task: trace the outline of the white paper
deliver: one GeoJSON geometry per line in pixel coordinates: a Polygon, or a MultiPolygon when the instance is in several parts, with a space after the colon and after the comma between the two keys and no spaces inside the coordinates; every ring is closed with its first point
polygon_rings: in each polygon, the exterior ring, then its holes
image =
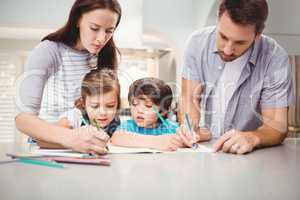
{"type": "Polygon", "coordinates": [[[198,153],[212,153],[214,152],[212,148],[207,147],[203,145],[198,144],[198,148],[197,149],[187,148],[180,148],[176,151],[178,152],[193,153],[191,152],[198,153]]]}
{"type": "MultiPolygon", "coordinates": [[[[35,156],[60,156],[67,157],[80,158],[89,157],[89,154],[76,152],[69,149],[37,149],[29,153],[35,156]]],[[[168,151],[163,151],[147,148],[143,148],[125,147],[117,146],[110,144],[108,144],[108,150],[109,148],[108,154],[127,154],[148,153],[173,153],[168,151]]],[[[180,148],[176,151],[174,152],[187,153],[212,153],[214,149],[205,146],[203,145],[198,144],[198,148],[197,149],[187,148],[180,148]]]]}
{"type": "Polygon", "coordinates": [[[126,147],[117,146],[110,144],[108,144],[109,151],[107,152],[110,154],[126,154],[143,153],[160,153],[163,152],[158,150],[147,148],[142,148],[126,147]]]}
{"type": "Polygon", "coordinates": [[[39,156],[53,156],[66,157],[79,158],[83,158],[90,157],[90,155],[89,154],[76,152],[69,149],[37,149],[35,150],[30,152],[31,154],[39,156]]]}
{"type": "Polygon", "coordinates": [[[176,151],[171,152],[169,151],[162,151],[153,149],[145,148],[124,147],[117,146],[110,144],[108,146],[109,150],[108,154],[126,154],[145,153],[174,153],[178,152],[183,153],[213,153],[213,149],[210,148],[203,145],[199,145],[198,143],[198,147],[197,149],[187,148],[180,148],[176,151]]]}

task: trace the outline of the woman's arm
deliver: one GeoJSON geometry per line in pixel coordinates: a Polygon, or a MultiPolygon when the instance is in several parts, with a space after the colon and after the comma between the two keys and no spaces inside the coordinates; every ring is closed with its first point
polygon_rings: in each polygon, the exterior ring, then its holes
{"type": "Polygon", "coordinates": [[[72,134],[72,130],[62,127],[57,126],[53,124],[51,124],[41,119],[37,116],[34,114],[24,113],[20,113],[16,118],[16,125],[18,129],[19,130],[24,133],[33,138],[44,141],[61,144],[65,146],[69,146],[65,140],[68,136],[68,135],[72,134]]]}
{"type": "Polygon", "coordinates": [[[16,125],[19,130],[24,133],[38,140],[42,140],[43,141],[60,145],[66,148],[70,148],[76,151],[83,152],[97,153],[101,154],[106,153],[105,148],[110,136],[98,131],[95,127],[89,126],[76,129],[70,129],[52,124],[46,122],[34,114],[24,113],[20,113],[16,118],[16,125]]]}
{"type": "Polygon", "coordinates": [[[58,126],[67,128],[72,129],[73,128],[70,122],[67,118],[63,117],[64,118],[61,118],[54,124],[58,126]]]}
{"type": "MultiPolygon", "coordinates": [[[[65,147],[61,145],[61,144],[48,142],[38,139],[37,141],[37,145],[42,148],[55,149],[61,149],[65,148],[65,147]]],[[[64,127],[70,129],[72,129],[72,125],[71,127],[69,120],[66,118],[60,118],[62,119],[58,119],[60,120],[54,124],[60,127],[64,127]]]]}

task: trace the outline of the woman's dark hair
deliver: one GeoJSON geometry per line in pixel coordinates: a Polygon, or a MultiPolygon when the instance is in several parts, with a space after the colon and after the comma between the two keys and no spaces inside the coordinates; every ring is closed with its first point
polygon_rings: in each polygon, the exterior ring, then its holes
{"type": "Polygon", "coordinates": [[[268,5],[266,0],[222,0],[220,6],[219,5],[218,17],[221,18],[221,16],[225,13],[223,12],[227,12],[233,22],[243,25],[255,25],[256,31],[256,33],[262,33],[263,30],[268,16],[268,5]]]}
{"type": "MultiPolygon", "coordinates": [[[[160,107],[160,112],[164,112],[167,111],[167,113],[170,109],[171,103],[172,103],[173,95],[172,91],[169,85],[168,85],[163,81],[159,79],[155,78],[143,78],[137,80],[131,84],[130,89],[129,87],[128,100],[130,105],[132,104],[133,98],[143,95],[147,96],[154,104],[160,107]]],[[[163,116],[166,117],[166,115],[163,116]]]]}
{"type": "MultiPolygon", "coordinates": [[[[61,28],[55,32],[52,33],[43,38],[42,40],[48,40],[52,41],[61,42],[71,47],[75,46],[77,41],[79,37],[79,29],[77,26],[80,19],[83,14],[92,11],[96,9],[108,9],[113,12],[118,14],[118,20],[116,25],[117,27],[119,23],[121,18],[122,13],[120,5],[117,0],[76,0],[71,9],[67,23],[61,28]]],[[[103,67],[108,67],[112,69],[116,69],[118,64],[118,59],[117,55],[120,53],[116,46],[112,37],[98,54],[98,62],[97,64],[98,68],[103,67]]]]}

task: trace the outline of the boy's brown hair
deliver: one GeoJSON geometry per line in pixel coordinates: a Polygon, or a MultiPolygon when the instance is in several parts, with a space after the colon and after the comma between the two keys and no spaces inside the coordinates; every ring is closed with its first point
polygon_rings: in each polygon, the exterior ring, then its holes
{"type": "Polygon", "coordinates": [[[128,98],[129,104],[131,105],[133,98],[143,95],[147,96],[154,104],[159,106],[160,108],[160,112],[167,112],[170,110],[171,102],[172,104],[173,95],[172,91],[169,85],[168,85],[163,81],[159,79],[155,78],[141,78],[143,79],[139,79],[132,83],[129,89],[128,98]]]}

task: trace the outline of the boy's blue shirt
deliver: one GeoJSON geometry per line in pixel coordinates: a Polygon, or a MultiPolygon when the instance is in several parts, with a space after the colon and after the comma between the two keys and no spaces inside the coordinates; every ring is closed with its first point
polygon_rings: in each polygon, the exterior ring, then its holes
{"type": "Polygon", "coordinates": [[[177,123],[175,123],[169,120],[165,120],[167,125],[165,125],[159,121],[156,128],[148,128],[140,127],[136,124],[134,120],[130,119],[125,122],[122,122],[120,126],[116,129],[119,130],[123,130],[129,132],[146,135],[151,135],[156,136],[168,134],[176,134],[176,130],[179,126],[179,124],[177,123]]]}

